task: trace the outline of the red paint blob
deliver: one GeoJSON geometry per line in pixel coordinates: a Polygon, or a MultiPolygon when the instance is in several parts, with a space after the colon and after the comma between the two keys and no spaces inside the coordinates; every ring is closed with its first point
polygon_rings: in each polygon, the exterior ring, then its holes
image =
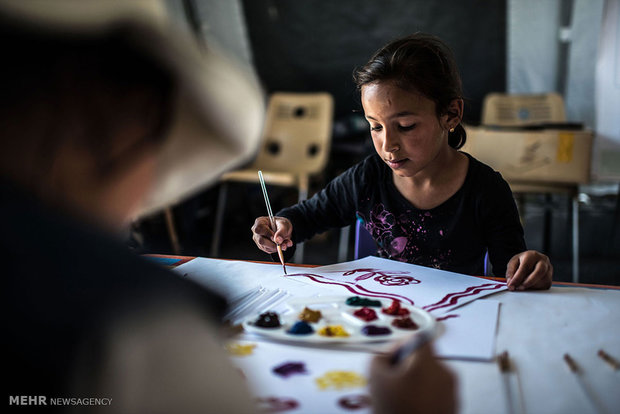
{"type": "Polygon", "coordinates": [[[392,326],[394,326],[400,329],[405,329],[414,330],[419,328],[419,326],[409,317],[404,317],[402,318],[397,318],[392,321],[392,326]]]}
{"type": "Polygon", "coordinates": [[[409,310],[405,308],[401,308],[400,301],[396,300],[393,300],[391,305],[387,308],[382,309],[383,313],[390,315],[397,316],[402,316],[409,315],[409,310]]]}
{"type": "Polygon", "coordinates": [[[372,321],[378,319],[376,312],[372,309],[366,307],[362,307],[362,308],[354,312],[353,314],[360,319],[361,319],[367,322],[372,321]]]}

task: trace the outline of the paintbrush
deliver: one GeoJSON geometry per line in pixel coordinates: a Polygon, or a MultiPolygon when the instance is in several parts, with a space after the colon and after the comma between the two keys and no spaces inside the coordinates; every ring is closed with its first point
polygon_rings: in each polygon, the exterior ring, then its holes
{"type": "Polygon", "coordinates": [[[603,349],[599,349],[597,353],[598,356],[615,370],[619,370],[620,368],[620,362],[615,359],[604,351],[603,349]]]}
{"type": "MultiPolygon", "coordinates": [[[[270,204],[262,171],[259,170],[258,173],[259,179],[264,197],[267,209],[271,227],[272,231],[275,233],[277,229],[276,223],[272,211],[270,204]]],[[[280,244],[276,243],[278,255],[283,267],[284,274],[287,274],[286,268],[283,255],[282,249],[280,244]]]]}
{"type": "Polygon", "coordinates": [[[390,359],[390,365],[396,365],[420,348],[425,344],[431,340],[433,335],[430,331],[424,330],[414,335],[401,346],[393,353],[390,359]]]}
{"type": "Polygon", "coordinates": [[[520,382],[516,372],[510,360],[508,352],[504,350],[497,358],[498,365],[503,378],[505,394],[506,396],[507,412],[511,414],[524,413],[524,408],[522,392],[520,382]],[[516,387],[516,395],[513,395],[515,392],[516,387]]]}
{"type": "Polygon", "coordinates": [[[602,414],[607,412],[605,408],[603,407],[588,383],[586,382],[581,368],[577,364],[573,358],[567,353],[562,357],[576,379],[579,386],[582,390],[584,395],[591,404],[595,409],[595,411],[602,414]]]}

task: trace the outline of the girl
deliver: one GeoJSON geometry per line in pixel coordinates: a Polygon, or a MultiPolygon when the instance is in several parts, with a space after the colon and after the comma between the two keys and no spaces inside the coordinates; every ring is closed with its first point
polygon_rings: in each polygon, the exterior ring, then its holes
{"type": "Polygon", "coordinates": [[[276,242],[290,254],[294,245],[330,228],[349,225],[356,219],[361,220],[376,242],[379,256],[471,275],[481,275],[484,271],[484,259],[487,249],[495,276],[505,275],[510,290],[545,289],[550,288],[553,270],[548,257],[535,251],[527,251],[518,214],[510,188],[501,175],[468,154],[458,151],[465,143],[466,133],[461,123],[463,112],[463,97],[460,78],[452,53],[446,44],[436,37],[423,34],[416,34],[388,43],[374,55],[367,64],[355,71],[354,78],[361,93],[361,100],[376,152],[335,179],[311,199],[280,211],[276,219],[277,231],[273,232],[266,217],[257,218],[252,228],[254,240],[259,248],[268,253],[276,252],[276,242]]]}

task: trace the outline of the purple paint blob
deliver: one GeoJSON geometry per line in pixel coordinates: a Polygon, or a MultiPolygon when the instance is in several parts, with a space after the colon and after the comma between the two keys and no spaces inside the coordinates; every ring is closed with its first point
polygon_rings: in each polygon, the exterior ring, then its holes
{"type": "Polygon", "coordinates": [[[287,378],[293,375],[298,374],[307,374],[304,362],[288,362],[273,368],[272,370],[275,374],[284,378],[287,378]]]}
{"type": "Polygon", "coordinates": [[[387,327],[383,327],[374,325],[366,325],[361,330],[364,335],[371,336],[387,335],[391,334],[391,329],[387,327]]]}

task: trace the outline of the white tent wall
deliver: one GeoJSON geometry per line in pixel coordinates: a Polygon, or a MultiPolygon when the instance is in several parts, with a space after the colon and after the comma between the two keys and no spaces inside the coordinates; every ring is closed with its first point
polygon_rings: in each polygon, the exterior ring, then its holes
{"type": "Polygon", "coordinates": [[[595,109],[594,98],[596,62],[603,11],[604,0],[573,0],[572,24],[569,29],[567,42],[569,46],[566,81],[564,94],[568,119],[583,122],[585,126],[595,129],[595,109]]]}
{"type": "Polygon", "coordinates": [[[165,0],[165,5],[174,19],[192,31],[207,45],[224,51],[232,58],[236,60],[250,72],[254,74],[251,49],[241,0],[165,0]]]}
{"type": "Polygon", "coordinates": [[[509,93],[543,93],[553,91],[560,93],[564,96],[568,120],[581,123],[590,128],[595,128],[595,110],[594,99],[595,67],[603,10],[604,0],[508,0],[507,51],[507,89],[509,93]],[[563,16],[563,7],[567,9],[568,16],[563,16]]]}
{"type": "Polygon", "coordinates": [[[600,180],[620,181],[620,0],[607,0],[605,5],[598,57],[596,64],[596,86],[595,90],[596,116],[595,165],[595,173],[600,180]]]}
{"type": "Polygon", "coordinates": [[[555,90],[558,76],[558,34],[560,23],[560,0],[549,0],[545,1],[533,0],[508,0],[507,11],[507,92],[516,94],[535,93],[545,93],[555,90]]]}

